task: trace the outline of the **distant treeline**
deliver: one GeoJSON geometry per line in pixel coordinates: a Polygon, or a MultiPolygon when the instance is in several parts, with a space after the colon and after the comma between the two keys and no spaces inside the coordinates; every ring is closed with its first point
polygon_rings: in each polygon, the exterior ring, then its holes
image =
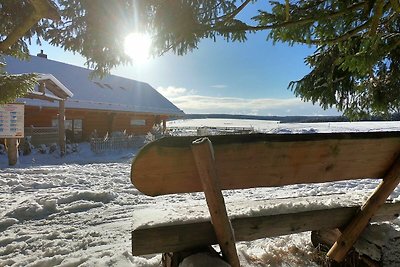
{"type": "MultiPolygon", "coordinates": [[[[346,122],[351,120],[343,116],[266,116],[244,115],[222,114],[186,114],[184,118],[187,119],[204,119],[208,118],[237,119],[265,120],[270,120],[279,121],[282,123],[302,123],[325,122],[346,122]]],[[[400,114],[393,114],[390,118],[386,118],[386,119],[378,117],[372,117],[363,121],[400,121],[400,114]]]]}

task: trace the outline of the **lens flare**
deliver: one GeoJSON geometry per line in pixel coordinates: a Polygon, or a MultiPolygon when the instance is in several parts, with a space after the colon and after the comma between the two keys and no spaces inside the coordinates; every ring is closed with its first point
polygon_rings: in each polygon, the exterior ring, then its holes
{"type": "Polygon", "coordinates": [[[151,38],[149,35],[141,33],[129,33],[131,34],[127,35],[124,41],[124,51],[134,62],[139,63],[143,63],[149,59],[150,53],[150,49],[152,42],[151,38]]]}

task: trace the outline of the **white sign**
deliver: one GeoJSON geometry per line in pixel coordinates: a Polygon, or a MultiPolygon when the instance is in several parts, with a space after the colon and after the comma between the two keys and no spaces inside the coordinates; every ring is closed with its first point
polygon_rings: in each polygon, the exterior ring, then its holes
{"type": "Polygon", "coordinates": [[[4,104],[0,106],[0,138],[20,138],[24,137],[24,104],[4,104]]]}

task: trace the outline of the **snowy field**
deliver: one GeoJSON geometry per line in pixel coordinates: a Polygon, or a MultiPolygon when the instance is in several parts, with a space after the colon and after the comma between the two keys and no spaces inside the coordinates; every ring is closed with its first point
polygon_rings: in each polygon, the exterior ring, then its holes
{"type": "Polygon", "coordinates": [[[278,121],[252,120],[222,119],[192,119],[190,120],[181,120],[169,121],[166,125],[170,128],[188,128],[188,129],[207,126],[207,127],[234,128],[253,128],[255,132],[276,133],[306,133],[319,132],[323,133],[336,132],[349,132],[384,131],[400,131],[400,122],[396,121],[384,122],[332,122],[310,123],[281,123],[278,121]]]}
{"type": "MultiPolygon", "coordinates": [[[[150,255],[143,257],[135,257],[130,254],[131,246],[130,233],[132,225],[144,220],[148,213],[143,213],[143,217],[134,220],[131,215],[135,212],[139,214],[146,207],[152,207],[160,212],[150,215],[154,217],[165,217],[164,213],[172,212],[176,206],[181,203],[193,207],[205,207],[205,201],[202,194],[190,194],[172,195],[153,198],[142,195],[130,183],[130,163],[137,151],[122,151],[97,155],[90,152],[87,144],[81,144],[78,152],[67,155],[63,160],[54,154],[37,154],[21,157],[18,166],[10,168],[6,165],[7,159],[5,155],[0,155],[0,266],[62,266],[66,267],[79,266],[138,266],[143,267],[160,266],[161,255],[150,255]]],[[[241,266],[319,266],[315,262],[315,253],[310,241],[310,232],[294,235],[237,243],[241,266]]],[[[331,132],[366,131],[400,131],[400,122],[392,122],[289,124],[283,124],[276,122],[241,120],[225,120],[212,119],[204,120],[172,121],[167,125],[173,127],[197,127],[201,126],[224,127],[252,127],[259,132],[280,133],[331,132]]],[[[255,189],[224,192],[228,208],[236,212],[243,203],[268,198],[285,198],[295,196],[310,196],[318,194],[342,194],[350,192],[355,196],[364,195],[376,187],[376,181],[368,180],[346,182],[330,183],[317,186],[313,185],[299,185],[276,188],[255,189]]],[[[400,187],[390,197],[398,200],[400,195],[400,187]]],[[[394,223],[400,226],[398,218],[394,223]]]]}

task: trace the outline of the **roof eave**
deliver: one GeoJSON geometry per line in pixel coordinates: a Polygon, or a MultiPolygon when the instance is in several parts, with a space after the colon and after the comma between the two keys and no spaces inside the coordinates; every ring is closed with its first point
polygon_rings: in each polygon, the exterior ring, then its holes
{"type": "MultiPolygon", "coordinates": [[[[64,99],[70,97],[70,98],[73,97],[73,93],[66,87],[56,78],[51,74],[45,74],[39,73],[39,76],[38,81],[45,81],[47,80],[52,82],[64,95],[62,96],[64,99]]],[[[52,93],[56,93],[58,92],[54,92],[52,93]]]]}

